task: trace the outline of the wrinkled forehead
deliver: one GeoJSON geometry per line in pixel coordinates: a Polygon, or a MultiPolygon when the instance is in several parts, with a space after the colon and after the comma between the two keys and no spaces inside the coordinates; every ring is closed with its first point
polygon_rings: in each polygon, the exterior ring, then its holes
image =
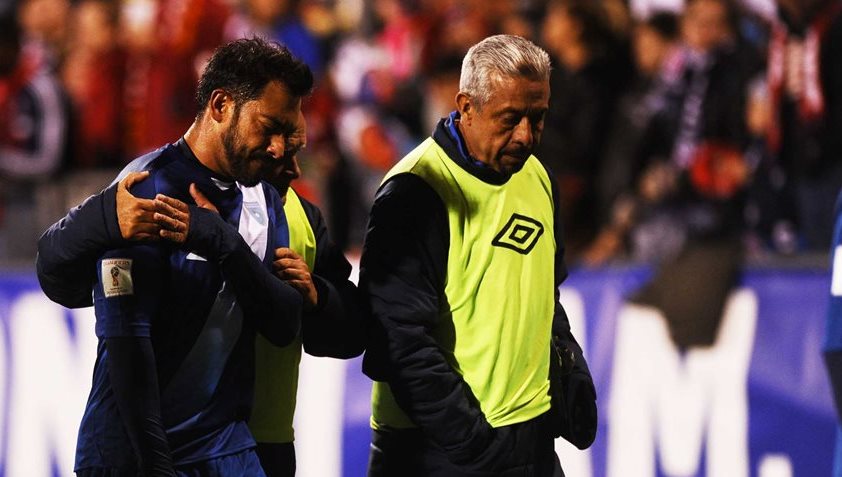
{"type": "Polygon", "coordinates": [[[269,83],[256,99],[242,103],[242,115],[257,120],[280,133],[287,135],[294,133],[298,128],[298,124],[301,111],[302,98],[289,93],[286,87],[279,82],[275,81],[269,83]]]}
{"type": "Polygon", "coordinates": [[[254,107],[259,109],[264,114],[281,117],[282,115],[288,122],[297,123],[301,114],[301,108],[302,98],[291,94],[288,88],[282,83],[278,81],[270,81],[264,88],[261,94],[254,102],[254,107]]]}
{"type": "Polygon", "coordinates": [[[518,105],[531,108],[542,107],[546,108],[549,101],[550,92],[549,81],[525,76],[518,76],[514,77],[500,77],[493,83],[489,103],[502,103],[514,106],[518,105]]]}

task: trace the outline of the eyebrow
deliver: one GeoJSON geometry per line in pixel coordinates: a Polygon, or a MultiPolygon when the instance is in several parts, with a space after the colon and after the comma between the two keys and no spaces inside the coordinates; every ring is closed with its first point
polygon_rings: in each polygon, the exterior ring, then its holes
{"type": "Polygon", "coordinates": [[[523,116],[527,116],[534,113],[545,114],[548,110],[548,108],[528,108],[525,110],[513,107],[506,107],[497,113],[498,116],[502,116],[508,114],[515,114],[523,116]]]}
{"type": "Polygon", "coordinates": [[[270,123],[271,123],[271,127],[280,130],[284,135],[288,135],[295,134],[300,128],[296,127],[294,123],[287,121],[280,121],[275,118],[261,113],[261,117],[270,123]]]}

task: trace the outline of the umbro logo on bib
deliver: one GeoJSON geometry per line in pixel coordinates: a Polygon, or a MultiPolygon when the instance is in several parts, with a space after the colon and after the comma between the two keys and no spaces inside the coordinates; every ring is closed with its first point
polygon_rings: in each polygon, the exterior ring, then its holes
{"type": "Polygon", "coordinates": [[[518,214],[513,214],[507,223],[492,241],[492,245],[513,250],[524,255],[529,254],[538,241],[544,231],[543,225],[536,220],[529,217],[518,214]]]}

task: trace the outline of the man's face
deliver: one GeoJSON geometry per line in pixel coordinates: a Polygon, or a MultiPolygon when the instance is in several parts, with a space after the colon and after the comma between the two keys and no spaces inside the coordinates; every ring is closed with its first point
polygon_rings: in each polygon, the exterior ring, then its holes
{"type": "Polygon", "coordinates": [[[687,6],[682,19],[682,35],[685,42],[688,46],[699,52],[708,52],[720,46],[729,40],[731,34],[728,22],[728,12],[725,3],[721,0],[698,0],[687,6]]]}
{"type": "Polygon", "coordinates": [[[300,114],[301,99],[290,95],[279,82],[273,81],[268,84],[261,95],[257,99],[245,102],[235,107],[229,126],[222,139],[227,165],[227,175],[246,186],[254,186],[262,179],[270,179],[278,165],[279,161],[283,161],[288,142],[295,135],[300,114]]]}
{"type": "Polygon", "coordinates": [[[478,108],[467,95],[460,93],[457,97],[457,106],[461,114],[460,127],[470,154],[476,159],[487,164],[496,171],[509,175],[519,172],[540,140],[549,99],[549,85],[547,81],[534,80],[524,77],[512,77],[493,82],[492,92],[487,103],[478,108]]]}
{"type": "Polygon", "coordinates": [[[660,69],[663,60],[672,45],[671,41],[658,34],[655,29],[645,24],[641,24],[634,30],[633,39],[633,51],[636,64],[641,73],[648,77],[652,77],[657,74],[660,69]]]}
{"type": "Polygon", "coordinates": [[[303,113],[300,111],[295,131],[287,140],[283,158],[277,161],[271,173],[266,179],[277,189],[280,194],[282,199],[285,200],[286,193],[292,181],[300,177],[301,173],[297,156],[298,152],[306,146],[306,124],[303,113]]]}

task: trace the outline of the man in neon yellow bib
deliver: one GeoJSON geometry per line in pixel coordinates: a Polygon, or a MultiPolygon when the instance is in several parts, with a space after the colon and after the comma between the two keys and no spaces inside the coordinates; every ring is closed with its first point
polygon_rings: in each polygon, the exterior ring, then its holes
{"type": "Polygon", "coordinates": [[[584,409],[595,430],[595,394],[589,371],[558,299],[558,287],[566,276],[556,187],[544,166],[531,153],[539,141],[549,98],[549,57],[541,48],[518,36],[498,35],[487,38],[470,49],[463,61],[456,111],[440,121],[433,134],[399,162],[385,177],[373,205],[361,261],[361,288],[371,308],[371,329],[363,371],[375,381],[372,396],[370,476],[487,476],[511,475],[558,476],[564,475],[553,449],[553,437],[560,432],[551,425],[550,366],[551,335],[575,356],[567,383],[574,409],[584,409]]]}

